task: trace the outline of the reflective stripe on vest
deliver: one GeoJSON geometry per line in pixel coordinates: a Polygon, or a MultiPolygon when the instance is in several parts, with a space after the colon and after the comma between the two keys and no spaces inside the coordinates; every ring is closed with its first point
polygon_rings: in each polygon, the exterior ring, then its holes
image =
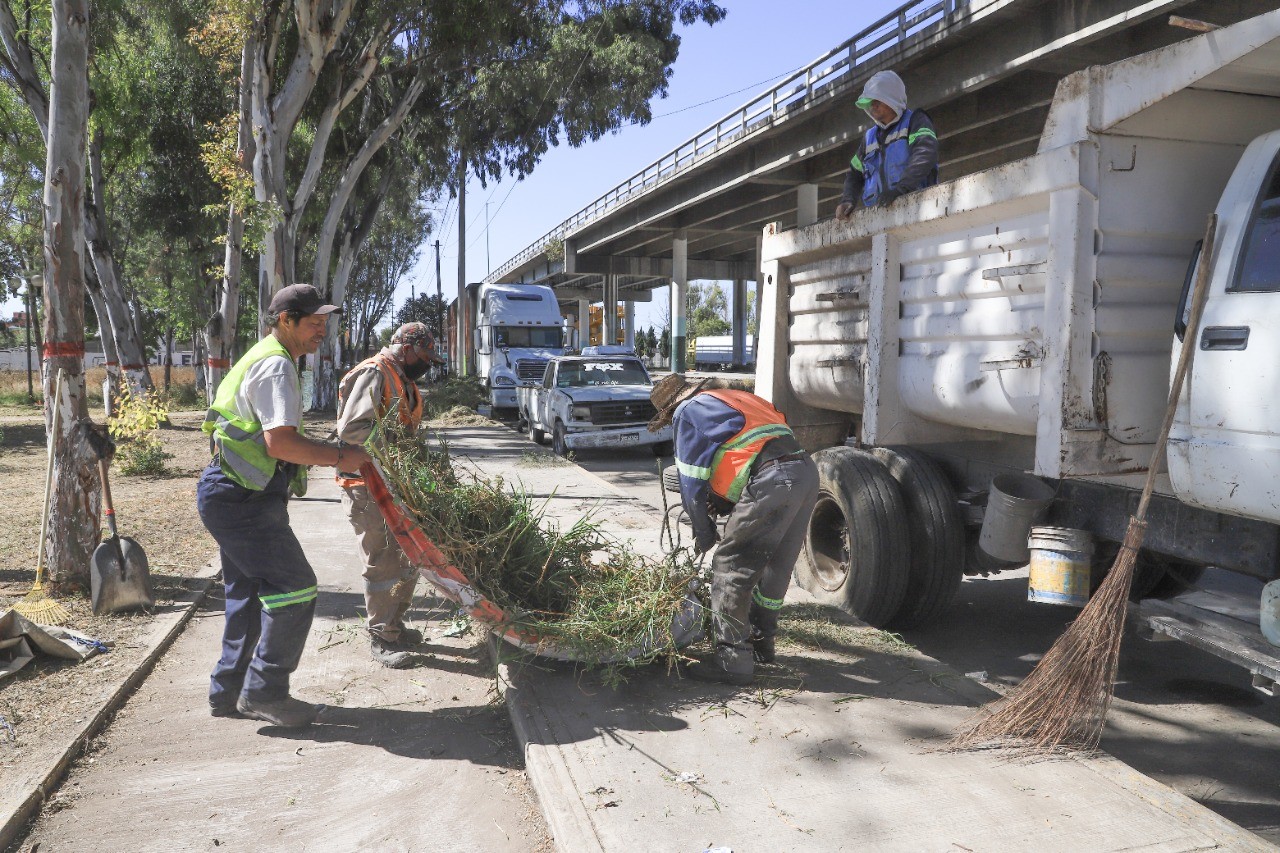
{"type": "MultiPolygon", "coordinates": [[[[268,357],[281,356],[289,362],[297,379],[296,366],[287,349],[271,334],[252,347],[230,370],[219,385],[213,404],[208,410],[202,428],[204,432],[211,434],[223,474],[241,486],[256,491],[263,490],[276,473],[278,461],[268,454],[261,423],[238,416],[234,410],[235,399],[250,367],[268,357]]],[[[298,470],[290,484],[291,491],[299,495],[305,492],[306,466],[298,466],[298,470]]]]}
{"type": "Polygon", "coordinates": [[[910,156],[910,146],[921,135],[937,137],[929,129],[922,129],[915,134],[909,133],[913,110],[906,109],[882,142],[879,138],[879,128],[874,125],[867,130],[864,140],[864,150],[862,160],[856,154],[849,165],[857,171],[863,172],[864,180],[862,199],[864,207],[874,207],[883,191],[896,185],[902,176],[910,156]]]}
{"type": "Polygon", "coordinates": [[[712,459],[710,485],[715,494],[736,503],[750,478],[752,465],[766,442],[779,436],[793,435],[780,412],[765,400],[747,392],[730,390],[713,390],[704,392],[720,400],[743,415],[745,422],[743,428],[720,447],[712,459]]]}
{"type": "MultiPolygon", "coordinates": [[[[423,409],[423,400],[416,386],[411,382],[406,385],[399,370],[395,367],[389,357],[380,352],[357,365],[348,376],[354,376],[364,369],[371,367],[378,369],[383,377],[380,405],[377,411],[381,418],[395,405],[397,409],[397,417],[402,427],[409,433],[416,431],[421,421],[423,409]],[[405,405],[410,395],[413,403],[405,405]]],[[[348,477],[339,472],[334,480],[342,487],[362,486],[366,483],[362,477],[348,477]]],[[[338,412],[342,411],[344,401],[343,388],[339,388],[338,412]]],[[[375,429],[366,440],[365,444],[372,440],[376,430],[376,423],[375,429]]]]}

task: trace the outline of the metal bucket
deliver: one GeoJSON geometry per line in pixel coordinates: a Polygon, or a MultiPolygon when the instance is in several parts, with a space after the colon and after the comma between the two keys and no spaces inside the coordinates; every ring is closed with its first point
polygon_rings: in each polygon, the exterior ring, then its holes
{"type": "Polygon", "coordinates": [[[1280,580],[1268,582],[1263,588],[1260,607],[1260,629],[1267,641],[1274,645],[1280,646],[1280,580]]]}
{"type": "Polygon", "coordinates": [[[1000,474],[992,479],[978,545],[987,555],[1008,563],[1025,564],[1029,558],[1027,543],[1029,531],[1045,514],[1054,497],[1054,490],[1036,477],[1023,474],[1000,474]]]}
{"type": "Polygon", "coordinates": [[[1090,532],[1078,529],[1044,526],[1031,528],[1029,539],[1030,561],[1028,601],[1057,604],[1083,608],[1089,600],[1091,572],[1091,562],[1094,550],[1093,536],[1090,532]]]}

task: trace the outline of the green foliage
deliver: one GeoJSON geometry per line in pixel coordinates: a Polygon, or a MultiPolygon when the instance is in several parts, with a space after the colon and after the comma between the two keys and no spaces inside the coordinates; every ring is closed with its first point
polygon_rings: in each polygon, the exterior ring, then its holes
{"type": "Polygon", "coordinates": [[[160,476],[166,472],[166,460],[173,456],[165,451],[157,433],[161,424],[168,421],[168,410],[159,394],[136,396],[132,394],[126,381],[122,380],[113,415],[108,421],[108,433],[118,444],[117,456],[122,474],[137,476],[160,476]]]}
{"type": "Polygon", "coordinates": [[[549,527],[541,509],[525,493],[508,491],[502,481],[454,471],[446,448],[436,451],[411,438],[373,449],[391,485],[412,518],[451,563],[467,575],[477,590],[504,612],[502,628],[513,627],[529,641],[561,652],[589,665],[605,665],[616,678],[621,667],[636,666],[676,651],[671,635],[672,620],[681,609],[697,569],[687,551],[674,551],[664,563],[643,557],[626,544],[609,538],[587,517],[566,529],[549,527]]]}

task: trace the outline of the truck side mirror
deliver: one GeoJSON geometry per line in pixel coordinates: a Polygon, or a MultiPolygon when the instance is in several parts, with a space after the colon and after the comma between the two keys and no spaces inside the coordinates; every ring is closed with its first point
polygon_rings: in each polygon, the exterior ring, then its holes
{"type": "Polygon", "coordinates": [[[1190,307],[1189,302],[1195,276],[1196,269],[1201,256],[1203,245],[1203,240],[1198,240],[1195,245],[1187,268],[1178,303],[1174,327],[1175,334],[1178,340],[1183,342],[1189,319],[1190,307]]]}
{"type": "Polygon", "coordinates": [[[476,329],[474,332],[474,340],[475,348],[479,354],[487,354],[487,351],[484,345],[483,329],[476,329]]]}

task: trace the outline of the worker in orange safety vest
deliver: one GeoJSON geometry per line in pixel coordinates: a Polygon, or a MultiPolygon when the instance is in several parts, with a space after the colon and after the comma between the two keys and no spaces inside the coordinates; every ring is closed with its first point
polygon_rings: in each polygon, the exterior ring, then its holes
{"type": "MultiPolygon", "coordinates": [[[[422,642],[422,633],[404,624],[415,586],[416,574],[389,530],[360,473],[340,470],[336,479],[343,490],[343,502],[356,535],[365,565],[365,605],[373,659],[390,668],[404,668],[414,664],[414,648],[422,642]]],[[[434,337],[423,323],[413,322],[402,325],[392,336],[389,345],[345,374],[339,389],[337,433],[342,442],[363,447],[376,435],[375,427],[393,410],[398,428],[410,436],[416,432],[422,419],[423,401],[415,381],[427,374],[433,364],[444,363],[436,350],[434,337]]]]}

